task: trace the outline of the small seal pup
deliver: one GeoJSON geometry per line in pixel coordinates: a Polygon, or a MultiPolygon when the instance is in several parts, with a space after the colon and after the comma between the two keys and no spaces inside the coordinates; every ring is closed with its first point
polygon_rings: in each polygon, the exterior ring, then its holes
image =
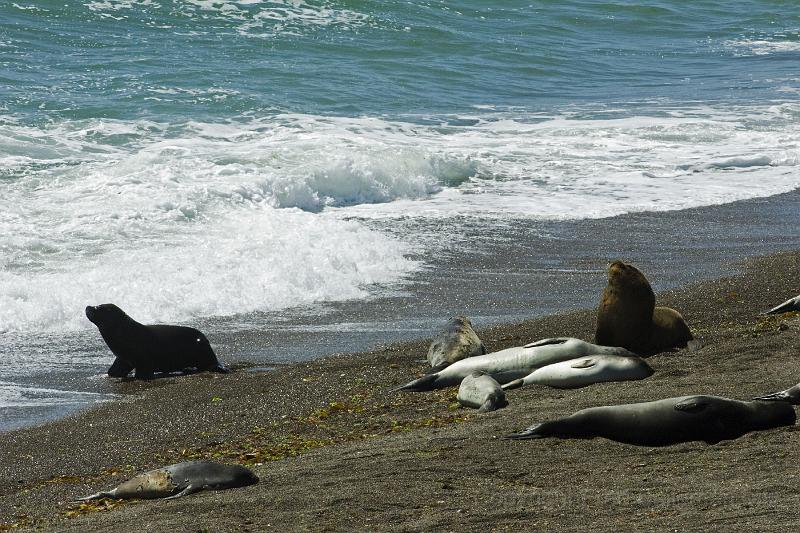
{"type": "Polygon", "coordinates": [[[499,383],[490,376],[481,371],[475,371],[463,379],[458,389],[457,401],[463,406],[478,409],[478,413],[489,412],[508,406],[505,394],[499,383]]]}
{"type": "Polygon", "coordinates": [[[224,373],[228,371],[219,362],[206,337],[198,330],[190,327],[169,325],[144,325],[137,322],[114,304],[104,304],[96,306],[87,306],[85,312],[88,319],[97,326],[105,342],[117,358],[107,372],[110,377],[124,377],[135,368],[135,377],[139,379],[150,379],[154,372],[169,372],[194,368],[224,373]]]}
{"type": "Polygon", "coordinates": [[[677,310],[665,307],[655,307],[655,296],[649,283],[643,274],[635,266],[619,261],[613,261],[608,268],[608,284],[603,293],[598,310],[595,340],[598,344],[624,347],[640,355],[649,355],[673,348],[684,347],[693,337],[684,319],[677,310]]]}
{"type": "Polygon", "coordinates": [[[509,390],[531,384],[545,385],[551,387],[563,389],[579,388],[598,383],[616,381],[639,380],[649,377],[655,372],[644,359],[634,356],[602,355],[594,355],[586,357],[555,363],[539,368],[523,378],[508,383],[502,386],[502,390],[509,390]]]}
{"type": "Polygon", "coordinates": [[[794,311],[800,311],[800,295],[796,296],[787,300],[781,304],[763,313],[764,314],[773,314],[784,313],[794,311]]]}
{"type": "Polygon", "coordinates": [[[787,402],[793,405],[800,405],[800,384],[796,385],[783,391],[778,392],[755,398],[752,400],[773,401],[778,401],[787,402]]]}
{"type": "Polygon", "coordinates": [[[258,477],[248,468],[238,465],[230,465],[209,461],[190,461],[171,465],[142,473],[124,482],[110,491],[105,491],[87,496],[75,501],[84,501],[103,498],[122,499],[154,499],[161,498],[170,499],[184,496],[204,490],[218,490],[248,486],[259,482],[258,477]]]}
{"type": "Polygon", "coordinates": [[[473,329],[469,318],[462,316],[456,316],[449,320],[443,332],[434,339],[428,350],[427,359],[432,368],[438,370],[467,357],[486,354],[486,348],[473,329]]]}
{"type": "Polygon", "coordinates": [[[623,348],[600,346],[574,338],[550,338],[534,342],[521,347],[515,347],[483,355],[467,358],[394,389],[396,391],[414,392],[432,390],[457,385],[474,371],[483,371],[502,384],[524,377],[536,369],[550,364],[593,354],[635,355],[623,348]]]}
{"type": "Polygon", "coordinates": [[[663,446],[692,441],[703,441],[709,444],[737,438],[749,432],[794,424],[796,420],[794,408],[786,402],[742,401],[712,396],[699,395],[678,397],[649,402],[583,409],[567,417],[534,425],[523,431],[504,437],[510,439],[529,439],[550,437],[587,439],[601,437],[624,443],[645,446],[663,446]]]}

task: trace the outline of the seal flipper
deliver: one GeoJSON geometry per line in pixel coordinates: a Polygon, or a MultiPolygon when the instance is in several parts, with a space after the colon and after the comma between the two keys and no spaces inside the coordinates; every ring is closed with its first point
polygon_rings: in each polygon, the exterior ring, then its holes
{"type": "Polygon", "coordinates": [[[506,390],[511,390],[522,387],[524,384],[524,379],[520,378],[505,384],[500,387],[505,391],[506,390]]]}
{"type": "Polygon", "coordinates": [[[773,401],[778,401],[787,402],[793,405],[800,405],[800,384],[799,384],[786,390],[754,398],[752,400],[773,401]]]}
{"type": "Polygon", "coordinates": [[[218,364],[208,369],[208,371],[217,373],[221,373],[225,374],[230,373],[230,370],[224,366],[220,364],[218,364]]]}
{"type": "Polygon", "coordinates": [[[426,374],[435,374],[443,370],[448,367],[452,363],[444,362],[432,367],[426,371],[426,374]]]}
{"type": "Polygon", "coordinates": [[[540,432],[543,427],[543,423],[538,423],[520,432],[509,435],[502,437],[503,439],[516,440],[522,440],[543,438],[546,436],[540,432]]]}
{"type": "Polygon", "coordinates": [[[477,413],[484,413],[494,411],[500,408],[492,399],[488,399],[477,411],[477,413]]]}
{"type": "Polygon", "coordinates": [[[391,390],[390,392],[395,392],[399,391],[406,392],[416,392],[433,390],[437,387],[433,386],[438,377],[438,374],[427,374],[427,375],[412,381],[406,384],[391,390]]]}
{"type": "Polygon", "coordinates": [[[707,407],[708,407],[709,403],[705,398],[697,396],[699,397],[691,397],[684,400],[674,405],[673,408],[675,410],[688,412],[693,413],[701,411],[707,407]]]}
{"type": "Polygon", "coordinates": [[[585,358],[576,361],[570,365],[571,368],[578,369],[590,368],[597,365],[597,359],[593,358],[585,358]]]}
{"type": "Polygon", "coordinates": [[[761,396],[752,398],[752,400],[771,401],[782,401],[791,403],[796,404],[797,399],[791,398],[787,391],[783,391],[761,396]]]}
{"type": "Polygon", "coordinates": [[[777,306],[761,314],[777,314],[787,312],[800,310],[800,296],[797,296],[788,300],[777,306]]]}
{"type": "Polygon", "coordinates": [[[107,371],[107,375],[110,377],[121,378],[125,377],[135,368],[129,362],[122,359],[117,356],[114,361],[107,371]]]}
{"type": "Polygon", "coordinates": [[[196,485],[190,484],[183,489],[183,490],[176,494],[163,498],[166,500],[173,499],[181,497],[195,493],[201,491],[205,487],[196,485]]]}
{"type": "Polygon", "coordinates": [[[529,348],[542,346],[556,344],[563,344],[569,340],[569,337],[560,337],[556,338],[549,338],[543,339],[529,343],[523,346],[523,348],[529,348]]]}
{"type": "Polygon", "coordinates": [[[115,490],[104,492],[100,492],[81,498],[72,501],[77,502],[88,501],[98,499],[107,498],[116,499],[116,488],[115,490]]]}

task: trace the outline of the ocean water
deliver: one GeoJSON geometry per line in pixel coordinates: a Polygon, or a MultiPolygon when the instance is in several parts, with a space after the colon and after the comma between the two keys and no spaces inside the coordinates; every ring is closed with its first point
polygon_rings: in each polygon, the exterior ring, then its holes
{"type": "MultiPolygon", "coordinates": [[[[21,0],[0,3],[0,430],[30,424],[115,395],[114,384],[101,376],[112,359],[82,311],[86,305],[113,301],[139,321],[202,325],[221,354],[256,363],[304,358],[392,339],[428,335],[433,313],[462,313],[465,301],[438,289],[436,271],[447,263],[449,279],[470,276],[459,256],[512,254],[526,238],[546,239],[568,227],[571,238],[607,218],[723,205],[788,193],[800,187],[800,73],[800,7],[789,1],[767,0],[499,2],[239,0],[21,0]],[[421,283],[442,297],[421,319],[411,305],[395,330],[373,316],[342,311],[418,292],[421,283]],[[275,351],[236,344],[236,331],[259,331],[284,348],[275,351]],[[317,343],[319,331],[337,333],[322,344],[317,343]]],[[[535,269],[571,280],[577,256],[566,247],[535,269]]],[[[485,300],[470,310],[490,321],[522,316],[485,300]]],[[[603,267],[586,259],[576,270],[593,276],[603,267]]],[[[791,211],[797,197],[790,195],[779,212],[791,211]]],[[[775,243],[774,235],[759,235],[759,242],[775,243]]]]}

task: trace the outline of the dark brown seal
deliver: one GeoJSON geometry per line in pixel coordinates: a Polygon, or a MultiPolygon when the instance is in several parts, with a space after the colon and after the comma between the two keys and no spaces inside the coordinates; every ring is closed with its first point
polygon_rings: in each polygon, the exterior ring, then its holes
{"type": "Polygon", "coordinates": [[[608,268],[608,284],[603,293],[598,310],[596,336],[596,343],[602,345],[623,347],[642,355],[649,355],[673,348],[684,347],[693,337],[685,321],[678,311],[665,307],[655,307],[655,296],[647,279],[635,266],[621,261],[613,261],[608,268]]]}
{"type": "Polygon", "coordinates": [[[135,368],[135,378],[148,379],[152,377],[154,372],[169,372],[186,370],[191,368],[221,372],[228,372],[219,362],[206,337],[198,330],[190,327],[169,325],[143,325],[129,316],[114,304],[104,304],[96,306],[88,306],[85,311],[88,319],[97,326],[105,342],[117,358],[107,372],[110,377],[124,377],[135,368]]]}
{"type": "Polygon", "coordinates": [[[596,407],[581,410],[567,417],[534,425],[525,430],[505,437],[511,439],[531,439],[551,437],[587,439],[601,437],[620,442],[644,446],[665,446],[684,442],[701,441],[712,444],[725,440],[735,439],[749,432],[796,424],[796,413],[789,402],[743,401],[713,396],[698,395],[672,398],[642,403],[596,407]]]}

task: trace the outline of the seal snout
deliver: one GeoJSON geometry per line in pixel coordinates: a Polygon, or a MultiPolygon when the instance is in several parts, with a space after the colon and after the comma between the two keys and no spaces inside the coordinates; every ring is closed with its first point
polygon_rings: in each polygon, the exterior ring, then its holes
{"type": "Polygon", "coordinates": [[[85,308],[85,312],[86,316],[90,321],[95,322],[94,317],[95,319],[95,314],[97,310],[97,306],[88,306],[85,308]]]}

